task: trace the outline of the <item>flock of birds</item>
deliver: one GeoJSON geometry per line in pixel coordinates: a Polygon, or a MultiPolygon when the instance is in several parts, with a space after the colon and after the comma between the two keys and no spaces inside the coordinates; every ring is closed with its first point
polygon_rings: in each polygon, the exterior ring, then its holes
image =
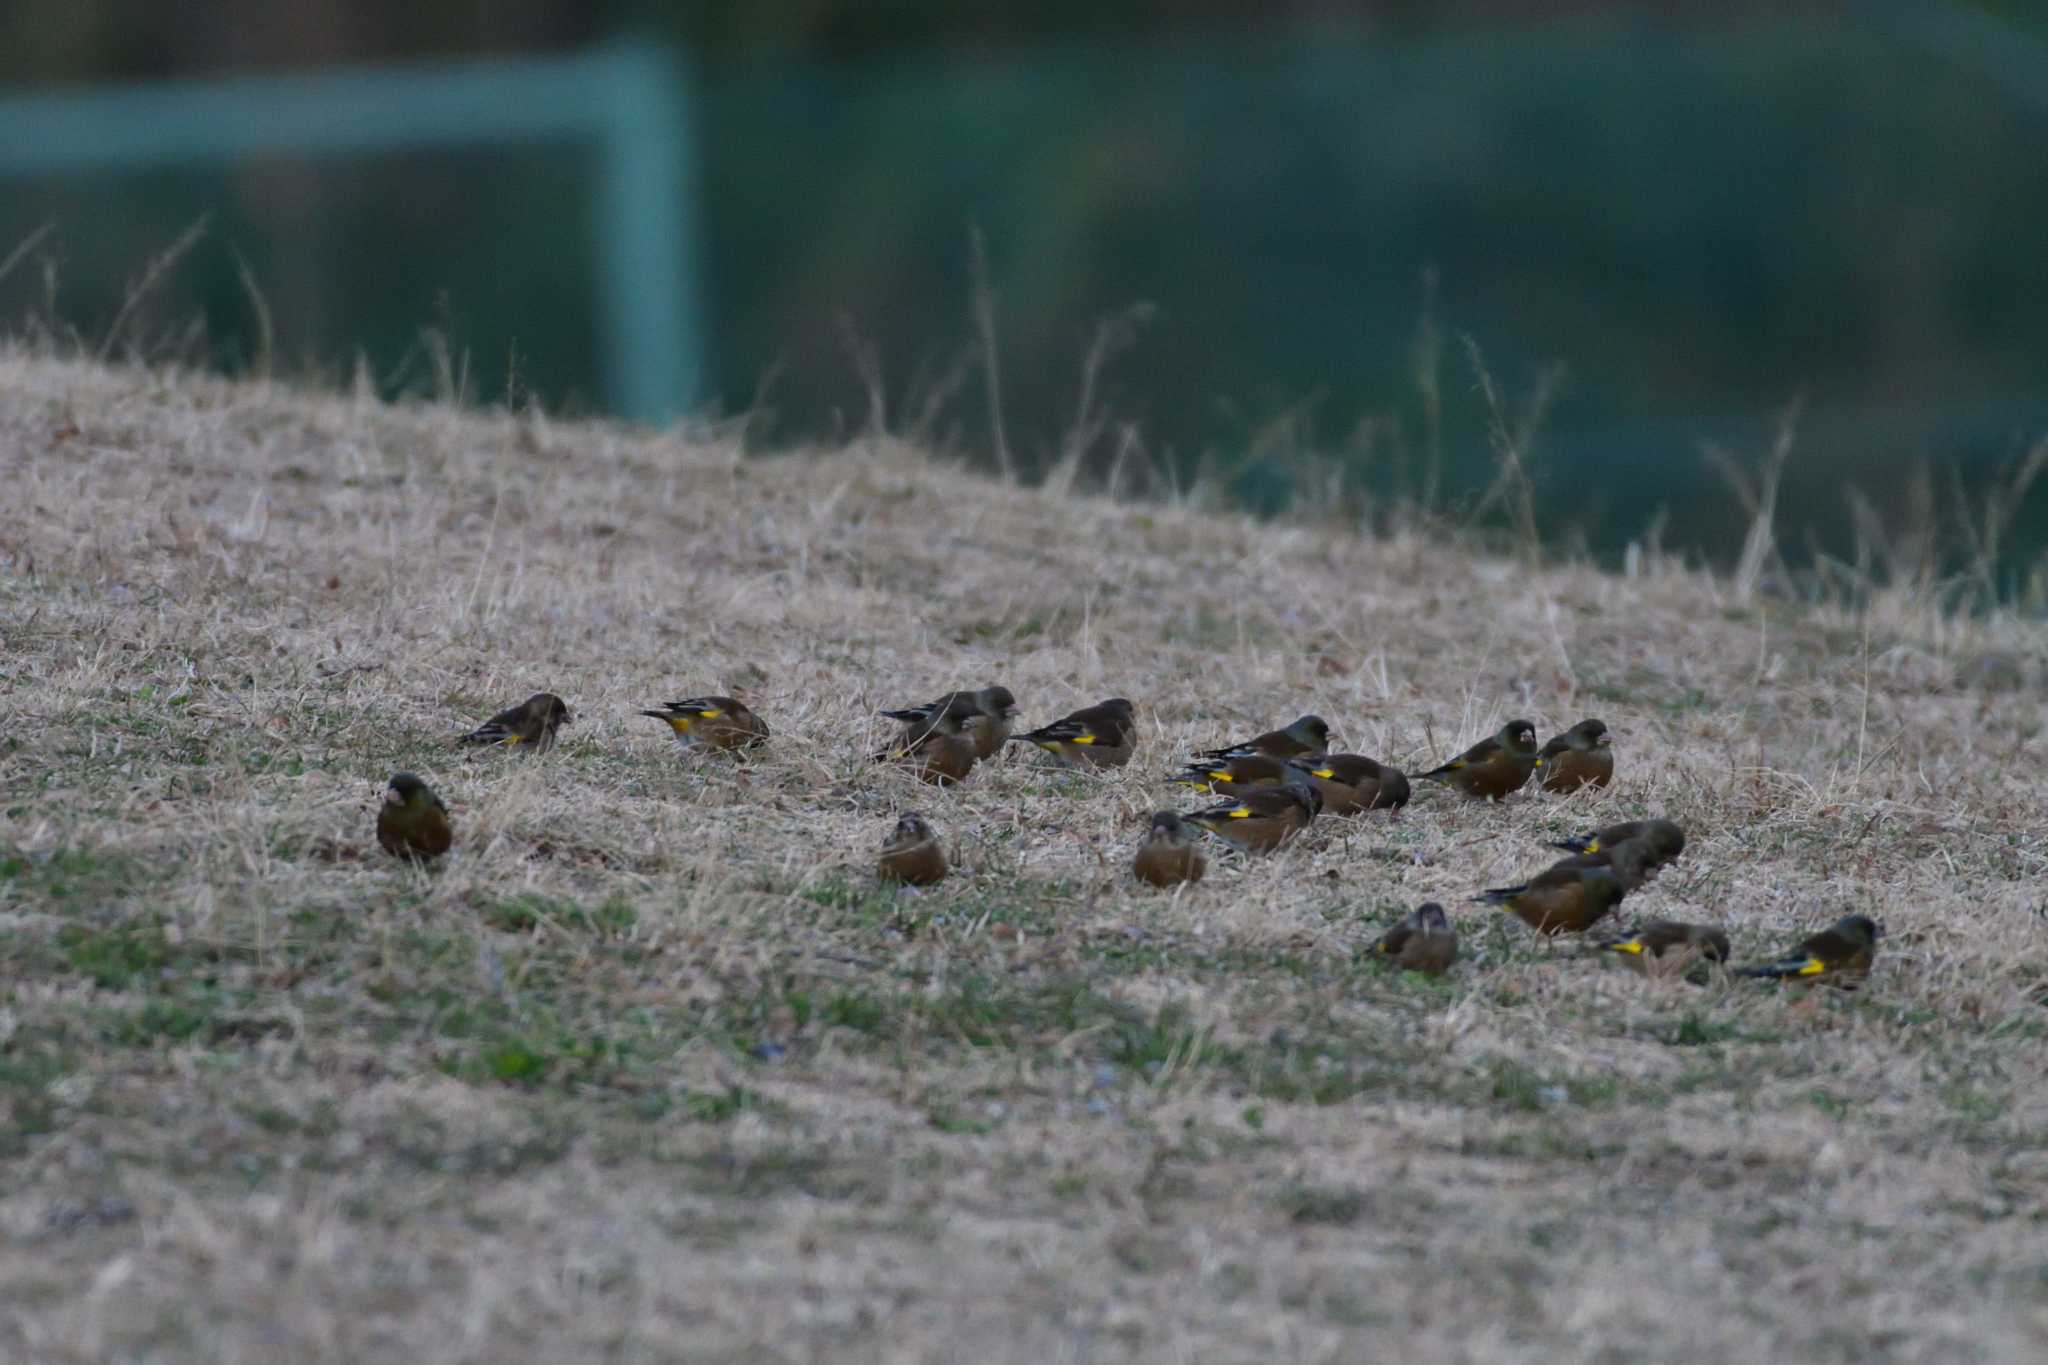
{"type": "MultiPolygon", "coordinates": [[[[1156,888],[1199,881],[1208,869],[1198,830],[1251,855],[1272,852],[1298,836],[1319,818],[1384,810],[1395,820],[1412,795],[1409,775],[1367,756],[1329,752],[1330,728],[1319,716],[1305,715],[1283,728],[1198,753],[1168,780],[1225,798],[1194,812],[1155,811],[1130,863],[1134,878],[1156,888]]],[[[1084,769],[1121,768],[1135,752],[1134,707],[1128,699],[1112,698],[1033,730],[1016,732],[1017,702],[1007,687],[950,692],[922,705],[880,712],[902,727],[892,743],[874,756],[939,787],[956,784],[1011,743],[1030,744],[1067,766],[1084,769]]],[[[1509,911],[1540,935],[1586,934],[1607,919],[1628,895],[1684,851],[1685,834],[1670,820],[1648,819],[1612,825],[1553,844],[1568,855],[1521,885],[1485,890],[1475,899],[1509,911]]],[[[1543,791],[1560,794],[1609,784],[1615,771],[1611,735],[1602,721],[1587,718],[1540,746],[1532,723],[1520,719],[1416,779],[1440,782],[1473,800],[1501,801],[1537,777],[1543,791]]],[[[1850,915],[1769,961],[1735,969],[1736,975],[1854,987],[1868,974],[1883,928],[1868,916],[1850,915]]],[[[1652,918],[1594,942],[1646,971],[1695,972],[1730,962],[1730,939],[1717,927],[1652,918]]],[[[418,775],[393,774],[379,809],[376,837],[387,853],[418,862],[432,861],[452,847],[454,829],[445,804],[418,775]]],[[[740,700],[703,695],[640,713],[665,722],[686,750],[735,751],[755,748],[770,739],[769,726],[740,700]]],[[[1402,969],[1441,974],[1458,958],[1457,932],[1441,905],[1431,902],[1398,921],[1373,947],[1379,958],[1402,969]]],[[[939,835],[924,815],[903,815],[878,852],[877,875],[885,881],[923,887],[943,880],[949,871],[939,835]]],[[[465,744],[546,750],[571,716],[560,696],[538,692],[459,738],[465,744]]]]}

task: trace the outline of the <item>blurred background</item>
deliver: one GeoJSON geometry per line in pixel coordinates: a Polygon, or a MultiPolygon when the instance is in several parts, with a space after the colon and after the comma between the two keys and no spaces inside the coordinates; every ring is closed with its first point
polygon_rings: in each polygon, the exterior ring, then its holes
{"type": "Polygon", "coordinates": [[[1971,589],[2040,605],[2048,500],[2025,460],[2048,429],[2048,25],[2034,6],[1988,3],[1664,3],[1627,7],[1548,0],[1279,0],[1255,8],[1219,0],[777,0],[727,4],[616,0],[218,0],[205,4],[16,0],[0,17],[0,322],[112,354],[174,355],[240,371],[619,415],[749,414],[748,441],[764,449],[888,429],[1038,478],[1064,464],[1141,494],[1205,481],[1253,509],[1422,506],[1512,527],[1519,516],[1609,562],[1645,537],[1731,565],[1789,415],[1778,505],[1780,540],[1797,572],[1969,578],[1971,589]],[[108,102],[138,89],[159,99],[228,94],[186,126],[181,104],[108,102]],[[283,105],[295,90],[323,146],[291,146],[283,105]],[[1528,483],[1497,483],[1504,439],[1524,462],[1528,483]]]}

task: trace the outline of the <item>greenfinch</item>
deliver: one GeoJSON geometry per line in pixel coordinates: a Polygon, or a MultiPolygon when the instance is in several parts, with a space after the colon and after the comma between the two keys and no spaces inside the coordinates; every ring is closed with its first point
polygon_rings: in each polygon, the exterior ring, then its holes
{"type": "Polygon", "coordinates": [[[378,843],[388,854],[424,863],[444,855],[452,844],[452,825],[447,808],[435,792],[419,777],[406,771],[391,776],[380,805],[376,827],[378,843]]]}
{"type": "Polygon", "coordinates": [[[1327,751],[1330,727],[1321,717],[1306,713],[1284,728],[1264,733],[1248,740],[1205,751],[1198,751],[1197,757],[1201,759],[1226,759],[1257,756],[1282,759],[1306,755],[1319,755],[1327,751]]]}
{"type": "Polygon", "coordinates": [[[1159,810],[1151,816],[1146,836],[1140,844],[1133,859],[1132,870],[1136,879],[1156,887],[1168,887],[1201,880],[1206,870],[1206,858],[1186,824],[1176,812],[1159,810]]]}
{"type": "Polygon", "coordinates": [[[1010,736],[1011,742],[1026,742],[1046,751],[1067,766],[1106,768],[1127,764],[1135,748],[1134,705],[1125,698],[1112,698],[1032,731],[1010,736]]]}
{"type": "Polygon", "coordinates": [[[557,728],[573,719],[561,697],[542,692],[534,694],[523,702],[498,712],[481,726],[461,736],[458,743],[520,747],[532,751],[544,751],[555,742],[557,728]]]}
{"type": "Polygon", "coordinates": [[[1542,790],[1552,794],[1568,794],[1587,786],[1605,788],[1611,780],[1615,768],[1610,732],[1601,720],[1588,718],[1549,740],[1538,754],[1536,765],[1542,790]]]}
{"type": "Polygon", "coordinates": [[[1524,885],[1487,890],[1477,899],[1506,909],[1541,934],[1583,933],[1606,916],[1641,882],[1646,851],[1638,845],[1625,843],[1611,851],[1563,859],[1524,885]]]}
{"type": "Polygon", "coordinates": [[[956,784],[965,780],[977,761],[975,741],[967,733],[966,712],[942,707],[921,727],[906,727],[904,738],[872,756],[874,761],[900,764],[922,781],[941,786],[956,784]]]}
{"type": "Polygon", "coordinates": [[[701,696],[668,703],[660,710],[642,710],[641,715],[663,720],[670,725],[679,744],[685,748],[699,746],[719,750],[738,750],[760,745],[771,736],[766,723],[743,703],[728,696],[701,696]]]}
{"type": "Polygon", "coordinates": [[[1401,969],[1440,975],[1453,964],[1457,955],[1457,936],[1442,906],[1434,901],[1423,905],[1390,928],[1374,945],[1374,951],[1383,961],[1401,969]]]}
{"type": "Polygon", "coordinates": [[[1306,828],[1321,809],[1321,798],[1316,789],[1296,776],[1280,786],[1249,791],[1236,800],[1183,816],[1184,820],[1205,829],[1246,852],[1271,852],[1306,828]]]}
{"type": "Polygon", "coordinates": [[[1282,785],[1290,773],[1289,760],[1258,755],[1248,755],[1234,758],[1195,760],[1168,779],[1198,789],[1227,793],[1282,785]]]}
{"type": "Polygon", "coordinates": [[[1442,781],[1476,800],[1500,800],[1520,789],[1534,770],[1538,749],[1534,725],[1526,720],[1511,720],[1494,736],[1481,741],[1440,767],[1418,775],[1422,779],[1442,781]]]}
{"type": "Polygon", "coordinates": [[[913,812],[902,816],[884,842],[877,860],[877,874],[880,880],[919,886],[933,885],[944,879],[948,871],[948,864],[935,832],[921,814],[913,812]]]}
{"type": "Polygon", "coordinates": [[[1653,917],[1625,933],[1604,939],[1598,945],[1600,950],[1621,955],[1638,970],[1651,971],[1662,967],[1676,972],[1697,959],[1726,964],[1730,954],[1730,942],[1725,932],[1717,928],[1653,917]]]}
{"type": "Polygon", "coordinates": [[[1292,760],[1323,796],[1323,813],[1333,815],[1348,815],[1376,809],[1388,809],[1391,818],[1398,818],[1399,810],[1410,800],[1411,790],[1408,778],[1397,769],[1361,755],[1337,754],[1292,760]]]}
{"type": "Polygon", "coordinates": [[[920,732],[931,725],[934,716],[946,712],[957,713],[974,745],[977,759],[988,759],[1001,749],[1010,736],[1017,705],[1014,696],[1008,688],[994,685],[973,691],[959,691],[948,693],[930,702],[908,708],[883,710],[879,713],[902,723],[905,727],[901,742],[906,744],[915,740],[920,732]]]}
{"type": "Polygon", "coordinates": [[[1650,854],[1645,869],[1653,870],[1675,860],[1683,851],[1687,842],[1683,830],[1674,822],[1662,818],[1624,822],[1554,842],[1551,846],[1575,854],[1595,854],[1607,851],[1623,843],[1641,843],[1650,854]]]}
{"type": "Polygon", "coordinates": [[[1869,917],[1858,914],[1845,917],[1832,926],[1805,939],[1792,952],[1772,962],[1737,969],[1737,976],[1800,982],[1822,981],[1844,989],[1854,989],[1867,975],[1873,963],[1877,941],[1884,935],[1883,926],[1869,917]]]}

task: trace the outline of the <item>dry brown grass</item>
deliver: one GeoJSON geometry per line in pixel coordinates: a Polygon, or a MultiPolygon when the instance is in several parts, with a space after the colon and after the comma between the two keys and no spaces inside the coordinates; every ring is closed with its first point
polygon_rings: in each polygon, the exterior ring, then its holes
{"type": "Polygon", "coordinates": [[[750,461],[718,434],[665,438],[78,365],[0,354],[0,589],[6,814],[0,837],[0,1358],[24,1361],[684,1360],[2039,1359],[2048,1354],[2048,925],[2042,917],[2039,636],[2015,620],[1958,622],[1897,595],[1857,616],[1734,602],[1722,584],[1651,558],[1632,579],[1474,559],[1432,542],[1006,488],[890,444],[750,461]],[[1356,749],[1418,766],[1523,713],[1548,729],[1597,713],[1619,732],[1620,777],[1610,794],[1475,809],[1426,792],[1400,823],[1364,819],[1170,897],[1136,890],[1124,860],[1177,755],[1314,708],[1356,749]],[[1545,862],[1542,836],[1639,813],[1669,813],[1693,832],[1689,852],[1630,908],[1721,922],[1754,955],[1859,907],[1891,929],[1871,984],[1857,996],[1638,979],[1464,901],[1545,862]],[[1137,698],[1148,729],[1138,761],[1108,779],[1050,772],[1018,755],[942,795],[861,761],[881,733],[872,709],[990,680],[1010,684],[1035,723],[1111,693],[1137,698]],[[458,850],[429,876],[377,856],[368,832],[383,777],[402,766],[427,774],[456,811],[458,850]],[[745,693],[777,733],[758,760],[685,762],[639,706],[724,687],[745,693]],[[1454,906],[1467,958],[1446,982],[1386,977],[1357,955],[1387,920],[1429,897],[1454,906]],[[545,759],[458,752],[449,737],[538,687],[564,693],[580,718],[545,759]],[[898,811],[929,811],[966,873],[921,896],[877,889],[868,860],[898,811]]]}

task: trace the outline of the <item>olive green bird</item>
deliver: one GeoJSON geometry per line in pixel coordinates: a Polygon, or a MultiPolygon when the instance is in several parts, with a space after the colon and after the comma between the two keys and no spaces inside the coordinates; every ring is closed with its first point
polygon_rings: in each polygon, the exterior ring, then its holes
{"type": "Polygon", "coordinates": [[[1457,955],[1457,936],[1442,906],[1434,902],[1424,904],[1391,927],[1374,945],[1374,952],[1384,961],[1398,968],[1432,974],[1441,974],[1455,962],[1457,955]]]}
{"type": "Polygon", "coordinates": [[[1008,688],[997,684],[977,690],[950,692],[930,702],[907,708],[882,710],[880,714],[903,723],[904,731],[898,743],[907,744],[915,741],[923,730],[930,728],[935,717],[944,713],[952,713],[962,721],[964,731],[973,742],[977,759],[988,759],[1001,749],[1010,736],[1017,707],[1015,697],[1008,688]]]}
{"type": "Polygon", "coordinates": [[[1687,964],[1696,959],[1725,964],[1729,960],[1731,949],[1727,934],[1719,928],[1653,917],[1625,933],[1604,939],[1598,945],[1600,950],[1621,955],[1639,970],[1651,970],[1652,964],[1665,960],[1687,964]]]}
{"type": "Polygon", "coordinates": [[[1104,768],[1121,766],[1128,762],[1135,748],[1134,705],[1126,698],[1112,698],[1029,732],[1009,736],[1010,742],[1028,743],[1048,752],[1066,766],[1104,768]]]}
{"type": "Polygon", "coordinates": [[[1231,794],[1242,791],[1282,785],[1287,779],[1291,769],[1289,760],[1259,755],[1248,755],[1234,758],[1195,760],[1178,772],[1171,775],[1168,780],[1199,789],[1231,794]]]}
{"type": "Polygon", "coordinates": [[[1476,800],[1500,800],[1523,787],[1534,770],[1538,749],[1534,725],[1526,720],[1511,720],[1495,735],[1476,744],[1440,767],[1418,775],[1420,779],[1442,781],[1476,800]]]}
{"type": "Polygon", "coordinates": [[[1258,756],[1281,759],[1326,753],[1331,729],[1322,718],[1313,714],[1305,714],[1283,728],[1267,732],[1247,740],[1196,753],[1197,759],[1221,760],[1258,756]]]}
{"type": "Polygon", "coordinates": [[[1168,887],[1201,880],[1206,871],[1206,858],[1188,826],[1175,811],[1157,811],[1150,817],[1147,833],[1134,855],[1131,871],[1137,879],[1155,887],[1168,887]]]}
{"type": "Polygon", "coordinates": [[[1806,938],[1792,952],[1772,962],[1736,969],[1739,976],[1797,982],[1821,981],[1845,989],[1855,989],[1867,975],[1873,963],[1877,941],[1884,935],[1883,926],[1869,917],[1858,914],[1845,917],[1827,929],[1806,938]]]}
{"type": "Polygon", "coordinates": [[[1553,847],[1575,854],[1594,854],[1607,851],[1623,843],[1640,843],[1649,855],[1645,870],[1654,870],[1676,859],[1686,847],[1686,837],[1680,825],[1666,819],[1649,819],[1618,823],[1552,843],[1553,847]]]}
{"type": "Polygon", "coordinates": [[[530,751],[544,751],[554,744],[558,728],[573,719],[561,697],[540,691],[523,702],[500,711],[479,727],[461,736],[458,742],[467,744],[521,747],[530,751]]]}
{"type": "Polygon", "coordinates": [[[1611,913],[1642,880],[1645,852],[1637,845],[1623,844],[1611,852],[1581,855],[1562,860],[1523,885],[1485,890],[1477,899],[1509,911],[1540,934],[1583,933],[1611,913]]]}
{"type": "Polygon", "coordinates": [[[1331,815],[1349,815],[1376,809],[1388,809],[1391,818],[1398,818],[1400,809],[1410,801],[1411,789],[1408,778],[1397,769],[1367,757],[1351,754],[1336,754],[1290,761],[1302,771],[1323,797],[1323,813],[1331,815]]]}
{"type": "Polygon", "coordinates": [[[406,771],[391,776],[380,805],[376,825],[378,843],[389,854],[416,862],[427,862],[446,854],[452,843],[452,825],[446,805],[420,777],[406,771]]]}
{"type": "Polygon", "coordinates": [[[670,725],[677,741],[683,748],[702,747],[718,750],[738,750],[761,745],[771,736],[766,723],[743,703],[732,697],[708,695],[666,703],[660,710],[643,710],[640,714],[664,721],[670,725]]]}
{"type": "Polygon", "coordinates": [[[1552,794],[1568,794],[1588,786],[1603,788],[1610,783],[1615,768],[1610,732],[1601,720],[1589,718],[1582,721],[1547,742],[1537,756],[1536,767],[1542,790],[1552,794]]]}
{"type": "Polygon", "coordinates": [[[1183,816],[1184,820],[1205,829],[1246,852],[1271,852],[1306,828],[1321,810],[1321,797],[1315,788],[1297,777],[1278,787],[1258,789],[1244,793],[1239,799],[1183,816]]]}
{"type": "Polygon", "coordinates": [[[919,886],[933,885],[944,879],[948,872],[948,864],[936,833],[922,815],[912,812],[902,816],[884,842],[877,859],[877,875],[880,880],[919,886]]]}

